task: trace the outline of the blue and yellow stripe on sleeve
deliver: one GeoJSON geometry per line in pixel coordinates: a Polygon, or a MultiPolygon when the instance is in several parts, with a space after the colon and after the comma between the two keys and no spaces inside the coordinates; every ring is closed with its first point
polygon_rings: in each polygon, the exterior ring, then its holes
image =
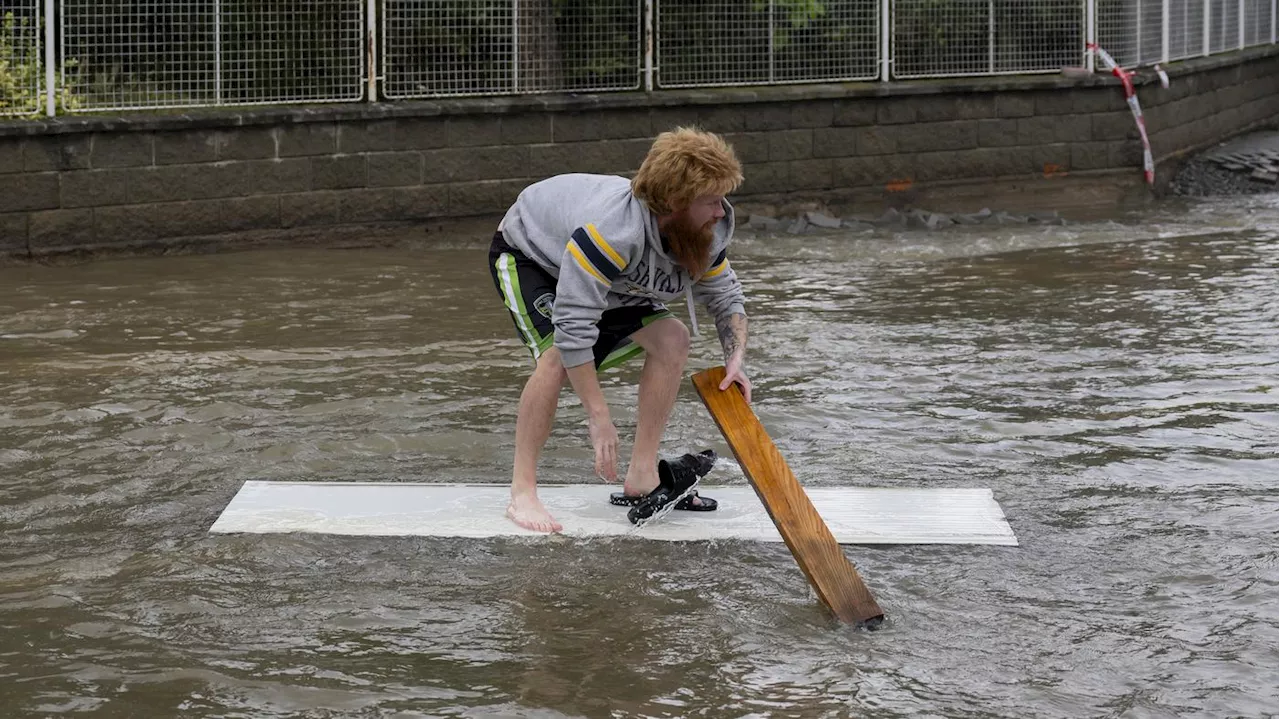
{"type": "Polygon", "coordinates": [[[710,268],[703,275],[701,279],[707,279],[718,275],[724,272],[729,267],[729,263],[727,259],[727,250],[722,250],[711,264],[710,268]]]}
{"type": "Polygon", "coordinates": [[[613,249],[598,231],[594,225],[590,223],[575,230],[569,243],[567,249],[581,267],[590,275],[608,287],[621,274],[626,264],[625,260],[613,249]]]}

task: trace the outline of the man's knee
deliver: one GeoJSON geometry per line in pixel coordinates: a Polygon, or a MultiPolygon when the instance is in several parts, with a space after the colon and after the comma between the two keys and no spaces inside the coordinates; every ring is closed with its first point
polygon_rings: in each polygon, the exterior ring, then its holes
{"type": "Polygon", "coordinates": [[[687,358],[690,350],[691,340],[689,329],[682,321],[673,318],[660,320],[654,328],[659,330],[655,339],[654,346],[649,352],[655,354],[664,360],[683,363],[687,358]]]}
{"type": "Polygon", "coordinates": [[[567,371],[562,362],[560,354],[557,348],[551,347],[540,355],[537,361],[536,372],[545,376],[553,380],[558,379],[562,386],[568,379],[567,371]]]}

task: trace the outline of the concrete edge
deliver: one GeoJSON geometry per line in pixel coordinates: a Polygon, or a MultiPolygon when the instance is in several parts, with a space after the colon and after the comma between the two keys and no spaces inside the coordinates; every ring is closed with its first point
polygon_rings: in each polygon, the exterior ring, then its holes
{"type": "MultiPolygon", "coordinates": [[[[106,259],[218,253],[270,249],[351,249],[431,246],[436,243],[456,244],[461,240],[473,239],[478,247],[488,240],[501,215],[486,214],[413,221],[397,221],[290,228],[278,228],[127,242],[45,246],[0,253],[0,266],[22,264],[73,264],[106,259]]],[[[951,212],[955,203],[970,205],[974,199],[999,192],[1026,197],[1027,206],[1002,208],[1014,211],[1057,208],[1061,199],[1092,191],[1113,201],[1117,191],[1134,199],[1148,196],[1139,167],[1072,172],[1062,178],[1046,179],[1034,174],[1001,176],[976,181],[963,179],[919,183],[909,192],[890,192],[879,186],[863,186],[833,190],[752,194],[733,198],[742,212],[758,206],[806,207],[814,203],[825,206],[857,205],[863,211],[878,215],[887,207],[917,207],[951,212]]],[[[1081,207],[1094,205],[1086,201],[1081,207]]]]}

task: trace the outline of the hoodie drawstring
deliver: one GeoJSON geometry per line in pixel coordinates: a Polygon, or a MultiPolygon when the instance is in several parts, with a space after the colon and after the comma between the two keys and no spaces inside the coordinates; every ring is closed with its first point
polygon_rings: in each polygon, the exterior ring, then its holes
{"type": "Polygon", "coordinates": [[[655,292],[654,279],[655,254],[651,246],[649,249],[649,255],[648,280],[647,285],[651,293],[655,292]]]}
{"type": "MultiPolygon", "coordinates": [[[[692,327],[692,334],[696,336],[700,335],[700,331],[691,290],[692,286],[692,277],[691,282],[685,289],[685,297],[691,323],[692,327]]],[[[656,292],[654,282],[655,253],[652,247],[649,247],[649,256],[648,287],[651,293],[656,292]]]]}
{"type": "Polygon", "coordinates": [[[691,289],[692,285],[687,285],[685,291],[686,302],[692,325],[692,332],[695,336],[700,335],[698,321],[696,315],[691,289]]]}

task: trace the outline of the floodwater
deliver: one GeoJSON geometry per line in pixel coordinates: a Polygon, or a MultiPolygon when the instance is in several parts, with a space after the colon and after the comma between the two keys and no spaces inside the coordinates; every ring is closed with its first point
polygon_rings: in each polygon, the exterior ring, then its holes
{"type": "MultiPolygon", "coordinates": [[[[800,479],[810,485],[992,488],[1021,546],[846,546],[889,619],[876,633],[840,626],[820,607],[784,544],[640,540],[358,538],[314,535],[211,535],[206,532],[244,480],[506,482],[516,403],[528,365],[484,267],[486,236],[414,249],[302,250],[106,261],[68,267],[0,267],[0,712],[6,716],[305,717],[355,716],[674,717],[1257,717],[1277,714],[1277,200],[1274,196],[1173,204],[1082,224],[743,238],[732,255],[750,298],[755,409],[800,479]]],[[[545,482],[593,482],[582,413],[567,393],[543,463],[545,482]]],[[[728,450],[688,383],[680,395],[663,451],[728,450]]],[[[624,441],[633,423],[638,363],[604,377],[624,441]]],[[[719,362],[714,338],[696,340],[692,368],[719,362]]],[[[728,458],[707,481],[742,485],[742,472],[728,458]]]]}

